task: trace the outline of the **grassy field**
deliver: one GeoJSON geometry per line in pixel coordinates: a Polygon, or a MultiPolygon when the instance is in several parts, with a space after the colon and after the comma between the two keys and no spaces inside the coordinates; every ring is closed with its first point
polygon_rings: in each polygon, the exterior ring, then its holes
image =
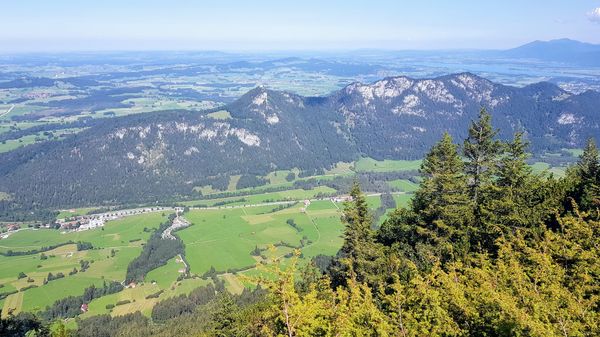
{"type": "Polygon", "coordinates": [[[578,157],[582,155],[583,153],[583,149],[563,149],[563,150],[568,152],[574,157],[578,157]]]}
{"type": "MultiPolygon", "coordinates": [[[[0,153],[11,151],[20,147],[32,144],[50,139],[50,136],[43,135],[42,133],[36,133],[38,134],[27,135],[17,139],[13,139],[0,142],[0,153]]],[[[52,133],[59,138],[61,138],[65,135],[78,132],[83,129],[78,129],[74,128],[72,129],[68,129],[56,130],[52,133]]]]}
{"type": "Polygon", "coordinates": [[[151,271],[146,275],[145,280],[146,283],[151,283],[155,282],[163,289],[170,287],[180,273],[180,270],[184,269],[184,265],[178,258],[170,259],[166,265],[151,271]]]}
{"type": "Polygon", "coordinates": [[[411,161],[403,160],[388,160],[378,161],[371,158],[362,158],[355,163],[355,172],[386,172],[401,171],[418,170],[421,164],[421,160],[415,160],[411,161]]]}
{"type": "MultiPolygon", "coordinates": [[[[148,316],[154,303],[172,296],[188,293],[197,287],[210,282],[193,276],[202,275],[213,266],[220,272],[230,271],[219,276],[225,283],[227,289],[235,294],[241,292],[245,286],[251,286],[246,277],[259,274],[253,267],[264,258],[282,257],[292,252],[294,247],[300,247],[302,254],[301,263],[307,263],[311,258],[320,254],[334,255],[342,245],[343,225],[340,218],[343,205],[326,199],[314,201],[307,207],[300,201],[287,208],[278,209],[279,205],[262,205],[250,207],[207,209],[193,209],[184,215],[194,225],[177,232],[186,245],[186,256],[193,278],[180,281],[176,280],[184,266],[178,259],[172,259],[165,265],[148,273],[143,282],[132,288],[94,300],[90,304],[90,311],[82,317],[107,313],[118,316],[138,309],[148,316]],[[252,251],[258,246],[262,256],[253,256],[252,251]],[[160,291],[164,291],[156,298],[145,298],[160,291]],[[273,245],[278,246],[274,253],[266,249],[273,245]],[[287,223],[289,219],[293,220],[294,227],[287,223]],[[130,301],[120,305],[115,305],[120,301],[130,301]]],[[[41,310],[61,298],[72,295],[79,295],[92,284],[99,286],[106,281],[124,279],[128,263],[141,253],[143,243],[149,238],[153,229],[166,219],[166,215],[159,212],[129,217],[107,223],[104,228],[80,232],[65,233],[55,230],[42,229],[36,230],[28,229],[15,233],[0,241],[0,250],[23,251],[66,242],[70,240],[91,242],[95,248],[87,251],[77,251],[74,244],[65,245],[44,253],[49,257],[42,260],[40,254],[8,257],[0,256],[0,284],[4,285],[0,292],[18,290],[33,284],[38,287],[12,294],[1,302],[3,313],[41,310]],[[90,267],[84,272],[68,275],[74,268],[80,270],[80,260],[90,261],[90,267]],[[49,272],[66,274],[63,278],[42,284],[49,272]],[[16,278],[21,271],[28,276],[22,279],[16,278]]],[[[321,187],[311,190],[293,190],[211,200],[210,203],[246,199],[230,205],[247,205],[282,200],[302,200],[312,198],[319,193],[331,193],[335,191],[327,187],[321,187]]],[[[372,210],[380,206],[380,196],[370,196],[366,198],[372,210]]],[[[61,217],[85,213],[91,209],[63,210],[61,217]]],[[[275,181],[284,179],[288,172],[282,171],[271,177],[275,181]]],[[[398,203],[406,203],[409,195],[394,195],[398,203]]],[[[399,186],[407,182],[395,182],[399,186]]]]}
{"type": "Polygon", "coordinates": [[[67,245],[45,253],[49,257],[43,261],[38,254],[18,257],[1,257],[0,262],[0,283],[9,285],[16,289],[22,289],[27,286],[34,285],[38,286],[9,296],[4,304],[3,313],[7,313],[13,308],[15,312],[24,311],[36,311],[44,308],[59,299],[72,295],[80,295],[84,289],[93,284],[98,286],[102,284],[103,280],[123,280],[127,263],[141,251],[141,247],[122,248],[117,251],[114,257],[110,257],[110,249],[103,249],[77,252],[75,245],[67,245]],[[80,260],[90,261],[90,267],[84,272],[79,272],[73,276],[68,274],[75,268],[80,269],[80,260]],[[66,277],[43,284],[44,280],[51,271],[55,275],[59,272],[63,273],[66,277]],[[18,272],[24,272],[28,278],[17,279],[18,272]]]}
{"type": "Polygon", "coordinates": [[[388,183],[390,187],[394,188],[402,192],[413,192],[417,190],[419,186],[419,185],[414,183],[414,182],[404,179],[396,179],[398,180],[393,180],[388,183]]]}
{"type": "Polygon", "coordinates": [[[326,175],[344,175],[353,174],[354,172],[354,163],[339,162],[332,169],[325,171],[326,175]]]}
{"type": "Polygon", "coordinates": [[[24,146],[32,144],[36,142],[37,135],[29,135],[13,140],[8,140],[2,143],[0,143],[0,153],[7,152],[18,148],[24,146]]]}
{"type": "MultiPolygon", "coordinates": [[[[21,289],[31,285],[38,287],[22,291],[7,297],[3,305],[3,315],[12,309],[15,313],[21,311],[39,311],[57,300],[72,295],[80,295],[84,289],[92,285],[101,286],[103,282],[111,280],[122,281],[125,277],[126,270],[130,261],[140,254],[143,244],[151,234],[151,230],[143,230],[156,227],[167,218],[159,213],[150,213],[108,222],[102,229],[68,233],[63,234],[56,230],[22,230],[0,241],[1,249],[23,250],[38,249],[44,246],[62,243],[70,240],[91,242],[95,249],[77,252],[76,245],[70,244],[45,252],[47,259],[42,259],[40,254],[7,257],[0,255],[0,284],[4,285],[0,292],[4,292],[14,289],[21,289]],[[51,271],[54,275],[61,271],[66,277],[51,281],[44,285],[43,281],[51,271]],[[89,268],[84,272],[80,271],[80,260],[90,261],[89,268]],[[28,276],[21,279],[16,278],[21,271],[28,276]],[[73,275],[68,274],[75,268],[80,272],[73,275]]],[[[156,275],[160,277],[160,272],[156,271],[156,275]]],[[[165,278],[158,277],[162,282],[165,278]]]]}
{"type": "Polygon", "coordinates": [[[87,207],[85,208],[80,208],[64,210],[60,210],[60,212],[57,216],[57,219],[62,219],[75,216],[84,215],[89,214],[87,213],[96,209],[96,208],[91,207],[87,207]]]}
{"type": "Polygon", "coordinates": [[[271,172],[264,176],[267,181],[265,185],[256,187],[237,189],[236,186],[239,180],[240,176],[236,175],[231,176],[226,191],[221,191],[214,189],[211,185],[203,186],[197,186],[193,189],[200,192],[204,195],[216,194],[224,192],[242,192],[254,194],[260,194],[269,193],[265,190],[277,187],[278,188],[287,188],[292,190],[296,181],[303,181],[311,179],[319,181],[332,180],[339,176],[344,176],[346,177],[355,175],[354,168],[354,163],[347,163],[339,162],[331,169],[326,171],[325,174],[299,178],[301,171],[296,168],[288,170],[279,170],[271,172]],[[285,178],[291,173],[294,173],[295,176],[293,180],[289,181],[285,178]]]}
{"type": "MultiPolygon", "coordinates": [[[[302,204],[274,212],[268,207],[258,207],[234,209],[206,210],[194,210],[185,215],[194,225],[179,232],[179,236],[186,242],[186,255],[193,274],[201,275],[213,266],[218,271],[223,272],[232,269],[252,268],[241,271],[234,271],[220,275],[228,290],[234,293],[240,293],[245,286],[252,286],[246,279],[262,273],[252,267],[263,258],[250,254],[255,247],[263,249],[262,253],[267,259],[281,257],[293,251],[290,247],[278,246],[273,253],[267,248],[282,241],[293,246],[299,246],[301,240],[308,240],[301,249],[302,255],[301,263],[306,263],[313,257],[320,254],[335,255],[343,243],[343,225],[340,220],[342,204],[335,204],[329,200],[313,202],[302,212],[302,204]],[[292,219],[296,225],[297,229],[286,223],[288,219],[292,219]]],[[[372,196],[371,200],[379,200],[372,196]]]]}
{"type": "Polygon", "coordinates": [[[367,196],[366,199],[368,205],[370,209],[376,209],[380,207],[381,205],[381,200],[380,196],[376,195],[378,196],[367,196]]]}
{"type": "Polygon", "coordinates": [[[305,256],[310,257],[319,253],[330,254],[335,253],[341,244],[340,236],[342,228],[340,221],[340,212],[336,206],[329,201],[321,201],[309,206],[304,213],[300,209],[299,205],[272,213],[272,207],[261,207],[213,210],[192,210],[186,216],[194,225],[178,233],[186,245],[186,254],[192,273],[200,275],[207,271],[213,266],[219,271],[226,271],[230,269],[247,268],[257,263],[257,257],[251,255],[251,251],[256,247],[264,249],[268,246],[282,242],[292,246],[300,246],[303,237],[313,242],[302,249],[305,256]],[[291,218],[297,225],[298,230],[285,222],[291,218]]]}
{"type": "Polygon", "coordinates": [[[379,226],[384,222],[395,209],[403,207],[408,207],[409,203],[413,196],[413,194],[411,193],[407,193],[405,194],[394,194],[393,197],[396,203],[396,208],[393,208],[387,209],[383,216],[380,217],[378,223],[379,226]]]}
{"type": "Polygon", "coordinates": [[[243,196],[238,196],[214,199],[186,201],[179,204],[186,206],[204,205],[209,207],[214,205],[217,203],[227,202],[227,206],[246,205],[257,204],[267,202],[291,200],[301,200],[313,198],[319,193],[323,193],[327,194],[336,192],[335,190],[326,186],[320,186],[310,190],[295,189],[276,192],[254,194],[243,196]],[[236,201],[241,199],[246,199],[243,201],[236,201]]]}
{"type": "Polygon", "coordinates": [[[230,119],[232,118],[230,112],[225,110],[221,110],[211,113],[210,112],[207,116],[214,119],[223,120],[230,119]]]}
{"type": "Polygon", "coordinates": [[[531,165],[533,172],[538,173],[547,172],[552,174],[556,177],[563,177],[565,174],[565,168],[561,167],[551,167],[548,163],[540,162],[535,162],[535,163],[531,165]]]}
{"type": "Polygon", "coordinates": [[[25,229],[10,235],[8,238],[0,240],[0,251],[5,251],[9,250],[18,251],[25,251],[35,249],[39,249],[43,247],[56,245],[70,241],[76,242],[81,241],[91,242],[95,247],[106,248],[128,246],[130,245],[130,240],[147,239],[149,236],[152,228],[158,228],[159,224],[166,220],[166,213],[164,216],[158,212],[127,217],[117,220],[107,222],[103,228],[77,232],[62,233],[61,231],[52,229],[25,229]],[[146,232],[143,228],[147,228],[146,232]]]}
{"type": "Polygon", "coordinates": [[[295,178],[296,178],[300,172],[297,168],[292,170],[280,170],[269,173],[266,177],[269,181],[270,186],[271,185],[277,185],[286,184],[291,183],[285,179],[291,173],[295,174],[295,178]]]}
{"type": "MultiPolygon", "coordinates": [[[[177,275],[174,275],[171,285],[165,288],[159,284],[145,283],[137,285],[135,288],[128,288],[120,292],[95,299],[89,303],[89,311],[79,317],[84,318],[102,314],[110,314],[114,316],[122,315],[140,310],[145,315],[149,316],[154,305],[158,302],[167,298],[183,294],[187,294],[196,288],[211,283],[209,281],[198,278],[192,279],[187,279],[177,282],[176,279],[177,275]],[[163,289],[163,291],[158,298],[145,298],[150,295],[155,294],[163,289]],[[116,305],[118,301],[130,301],[130,303],[120,305],[116,305]],[[115,305],[113,309],[107,309],[107,305],[115,305]]],[[[166,265],[158,269],[168,268],[166,265]]]]}

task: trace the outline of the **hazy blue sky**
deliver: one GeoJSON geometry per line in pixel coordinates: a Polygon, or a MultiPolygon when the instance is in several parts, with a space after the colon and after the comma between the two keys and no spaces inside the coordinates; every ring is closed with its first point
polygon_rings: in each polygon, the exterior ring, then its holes
{"type": "Polygon", "coordinates": [[[102,50],[145,49],[210,49],[233,50],[338,49],[372,48],[401,49],[495,48],[505,48],[538,39],[543,40],[566,37],[600,44],[600,0],[447,0],[441,1],[357,0],[237,0],[203,1],[169,0],[0,0],[1,19],[0,24],[0,51],[28,50],[102,50]]]}

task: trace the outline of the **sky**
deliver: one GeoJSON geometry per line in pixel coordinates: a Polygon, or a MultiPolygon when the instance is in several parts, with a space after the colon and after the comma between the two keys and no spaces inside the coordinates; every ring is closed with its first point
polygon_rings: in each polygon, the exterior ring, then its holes
{"type": "Polygon", "coordinates": [[[0,52],[30,51],[121,50],[223,50],[248,51],[271,50],[347,50],[368,48],[397,50],[406,49],[501,49],[514,47],[535,40],[567,38],[600,44],[600,0],[416,0],[412,1],[392,0],[233,0],[207,1],[175,0],[162,1],[154,0],[0,0],[0,52]]]}

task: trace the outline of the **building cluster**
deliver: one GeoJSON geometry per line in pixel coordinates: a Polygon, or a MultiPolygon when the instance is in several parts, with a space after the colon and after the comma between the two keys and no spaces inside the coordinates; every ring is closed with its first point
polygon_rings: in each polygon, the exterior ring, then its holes
{"type": "Polygon", "coordinates": [[[24,98],[31,99],[46,99],[51,97],[52,96],[51,93],[47,92],[31,92],[23,95],[24,98]]]}
{"type": "Polygon", "coordinates": [[[304,203],[304,207],[300,208],[300,212],[305,213],[307,208],[308,208],[309,205],[310,207],[311,201],[307,199],[302,203],[304,203]]]}
{"type": "Polygon", "coordinates": [[[7,224],[1,229],[0,239],[4,239],[8,237],[11,233],[18,231],[21,227],[21,225],[19,224],[7,224]]]}
{"type": "Polygon", "coordinates": [[[19,224],[8,224],[6,227],[7,231],[15,231],[21,228],[21,225],[19,224]]]}
{"type": "Polygon", "coordinates": [[[110,218],[102,217],[80,216],[70,218],[66,219],[57,219],[56,224],[60,225],[60,229],[67,230],[73,230],[82,231],[96,228],[104,226],[106,220],[116,219],[118,217],[110,218]]]}
{"type": "Polygon", "coordinates": [[[346,196],[339,196],[333,197],[332,196],[331,201],[337,203],[344,202],[348,202],[353,200],[352,196],[348,195],[346,196]]]}
{"type": "MultiPolygon", "coordinates": [[[[167,209],[166,207],[147,207],[144,208],[121,210],[95,214],[74,216],[64,219],[57,219],[56,223],[60,226],[60,229],[81,231],[93,229],[104,226],[105,222],[108,221],[118,219],[123,217],[135,215],[152,212],[161,211],[167,209]]],[[[50,223],[45,226],[50,227],[50,223]]]]}

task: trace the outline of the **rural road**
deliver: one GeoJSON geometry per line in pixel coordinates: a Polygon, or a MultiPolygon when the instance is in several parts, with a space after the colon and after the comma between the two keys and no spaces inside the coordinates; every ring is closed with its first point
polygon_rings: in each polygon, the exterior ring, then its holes
{"type": "MultiPolygon", "coordinates": [[[[311,199],[301,199],[285,201],[267,202],[263,203],[249,204],[236,205],[228,206],[222,206],[200,207],[190,207],[190,209],[197,210],[211,210],[226,209],[230,209],[250,207],[258,207],[265,206],[280,205],[291,204],[300,202],[304,200],[308,200],[312,202],[322,200],[328,200],[329,198],[315,198],[311,199]]],[[[384,193],[372,193],[370,194],[365,194],[366,197],[379,196],[384,193]]],[[[395,195],[406,194],[406,192],[392,192],[389,194],[395,195]]],[[[210,200],[209,198],[204,201],[210,200]]]]}
{"type": "Polygon", "coordinates": [[[4,117],[3,116],[8,114],[15,108],[15,104],[12,104],[12,105],[9,109],[2,113],[0,113],[0,117],[4,117]]]}

